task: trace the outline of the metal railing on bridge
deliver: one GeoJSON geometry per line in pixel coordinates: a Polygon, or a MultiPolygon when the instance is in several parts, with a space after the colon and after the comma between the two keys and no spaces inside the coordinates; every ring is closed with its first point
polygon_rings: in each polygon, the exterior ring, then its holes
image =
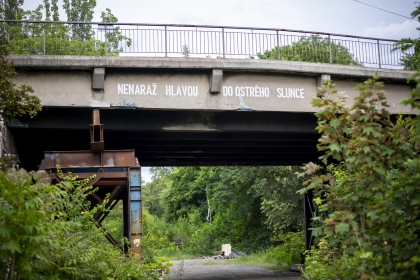
{"type": "Polygon", "coordinates": [[[258,58],[326,63],[354,65],[361,65],[370,67],[403,68],[403,61],[408,61],[413,54],[412,50],[404,52],[394,47],[397,40],[374,38],[318,32],[271,28],[262,28],[198,25],[159,24],[111,23],[56,22],[46,21],[11,21],[1,20],[0,25],[0,34],[6,37],[9,41],[9,50],[11,54],[56,55],[77,55],[110,56],[137,54],[167,57],[185,56],[213,58],[258,58]]]}

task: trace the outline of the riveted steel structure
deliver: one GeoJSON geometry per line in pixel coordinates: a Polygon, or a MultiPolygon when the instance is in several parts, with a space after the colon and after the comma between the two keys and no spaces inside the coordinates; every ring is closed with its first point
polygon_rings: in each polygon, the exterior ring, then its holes
{"type": "MultiPolygon", "coordinates": [[[[64,174],[71,173],[81,179],[88,178],[95,175],[94,179],[87,185],[98,187],[98,191],[91,194],[91,200],[93,204],[102,203],[109,193],[109,199],[105,206],[109,211],[105,212],[99,211],[93,216],[94,223],[98,228],[102,228],[102,221],[121,199],[123,203],[124,225],[124,235],[130,242],[133,254],[140,254],[140,240],[142,232],[142,212],[141,189],[141,169],[134,150],[103,150],[104,146],[103,135],[103,126],[99,120],[99,109],[93,109],[93,125],[91,125],[91,151],[48,151],[44,153],[44,158],[41,164],[40,169],[48,172],[55,183],[59,183],[61,179],[57,172],[58,165],[64,174]],[[95,139],[95,129],[98,128],[99,135],[99,139],[95,139]]],[[[109,233],[105,233],[106,238],[115,246],[121,250],[127,252],[127,248],[123,249],[120,245],[109,233]]]]}

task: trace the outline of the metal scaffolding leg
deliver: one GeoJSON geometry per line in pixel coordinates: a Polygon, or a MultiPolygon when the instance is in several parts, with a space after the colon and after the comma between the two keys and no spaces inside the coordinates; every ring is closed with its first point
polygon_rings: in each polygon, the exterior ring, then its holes
{"type": "Polygon", "coordinates": [[[315,210],[315,206],[313,202],[313,194],[312,190],[309,190],[308,192],[304,194],[304,215],[305,223],[304,221],[305,231],[305,248],[306,250],[310,250],[312,245],[313,245],[313,241],[312,230],[309,228],[312,228],[312,220],[311,220],[314,214],[315,210]]]}
{"type": "Polygon", "coordinates": [[[141,193],[141,168],[130,168],[129,171],[128,193],[129,201],[129,218],[128,216],[129,224],[129,238],[133,254],[141,255],[141,248],[140,243],[142,231],[142,216],[141,193]]]}

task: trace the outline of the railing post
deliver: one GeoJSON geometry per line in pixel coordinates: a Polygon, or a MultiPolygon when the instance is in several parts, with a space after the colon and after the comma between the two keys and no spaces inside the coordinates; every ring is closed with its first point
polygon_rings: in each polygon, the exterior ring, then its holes
{"type": "Polygon", "coordinates": [[[331,42],[330,33],[328,36],[329,50],[330,62],[332,65],[332,55],[331,42]]]}
{"type": "Polygon", "coordinates": [[[277,59],[280,60],[280,50],[279,37],[278,30],[276,30],[277,47],[277,50],[278,54],[277,59]]]}
{"type": "Polygon", "coordinates": [[[224,33],[224,28],[222,28],[222,42],[223,54],[223,58],[225,58],[225,39],[224,36],[225,38],[224,33]]]}
{"type": "Polygon", "coordinates": [[[165,24],[165,57],[167,57],[167,27],[165,24]]]}
{"type": "Polygon", "coordinates": [[[377,40],[377,44],[378,54],[378,60],[379,68],[381,68],[381,60],[380,47],[379,40],[377,40]]]}
{"type": "Polygon", "coordinates": [[[105,24],[105,56],[107,56],[107,24],[105,24]]]}
{"type": "Polygon", "coordinates": [[[45,31],[46,33],[45,28],[46,30],[46,26],[44,23],[43,36],[43,53],[45,56],[46,52],[46,36],[45,31]]]}

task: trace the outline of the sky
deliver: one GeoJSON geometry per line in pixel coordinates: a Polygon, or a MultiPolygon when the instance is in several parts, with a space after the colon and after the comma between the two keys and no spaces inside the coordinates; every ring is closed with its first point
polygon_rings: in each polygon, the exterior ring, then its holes
{"type": "MultiPolygon", "coordinates": [[[[316,31],[390,39],[417,38],[418,34],[417,28],[420,24],[416,21],[364,5],[354,0],[260,0],[256,1],[232,0],[156,0],[152,1],[138,0],[98,0],[93,21],[100,21],[100,12],[108,8],[116,15],[120,22],[141,23],[158,23],[236,26],[253,27],[280,28],[310,31],[316,31]]],[[[365,3],[374,6],[408,17],[415,8],[415,0],[359,0],[365,3]]],[[[41,0],[25,0],[24,9],[34,9],[44,2],[41,0]]],[[[62,20],[66,20],[65,13],[61,10],[60,15],[62,20]]],[[[62,7],[62,0],[58,0],[59,4],[62,7]]]]}
{"type": "MultiPolygon", "coordinates": [[[[415,29],[420,26],[419,22],[408,18],[416,6],[415,0],[359,0],[365,3],[392,12],[387,12],[365,5],[354,0],[260,0],[256,1],[236,0],[153,0],[97,0],[93,21],[100,22],[100,12],[107,8],[111,9],[112,13],[123,23],[155,23],[178,24],[213,25],[254,27],[277,28],[324,32],[398,40],[402,38],[418,38],[419,31],[415,29]],[[391,13],[396,13],[404,16],[399,16],[391,13]]],[[[27,10],[31,10],[42,4],[43,0],[25,0],[23,8],[27,10]]],[[[142,168],[143,181],[150,182],[149,168],[142,168]]],[[[66,20],[65,13],[61,9],[60,14],[61,20],[66,20]]],[[[62,0],[58,0],[59,6],[62,7],[62,0]]]]}

